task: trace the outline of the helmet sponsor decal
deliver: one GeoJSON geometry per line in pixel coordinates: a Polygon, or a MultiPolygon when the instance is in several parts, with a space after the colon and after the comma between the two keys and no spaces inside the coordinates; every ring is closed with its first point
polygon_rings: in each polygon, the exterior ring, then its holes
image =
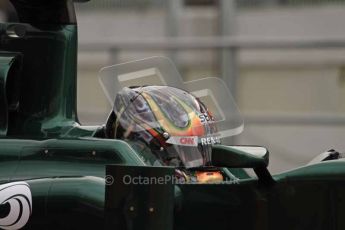
{"type": "Polygon", "coordinates": [[[7,205],[9,206],[5,214],[0,217],[0,229],[10,230],[19,229],[24,227],[28,221],[31,215],[32,211],[32,196],[31,191],[29,185],[25,182],[15,182],[11,183],[0,185],[0,206],[7,205]]]}
{"type": "Polygon", "coordinates": [[[204,137],[200,138],[201,145],[210,145],[221,144],[220,138],[216,136],[211,136],[207,137],[204,137]]]}
{"type": "Polygon", "coordinates": [[[176,145],[187,146],[197,146],[198,144],[198,136],[172,136],[165,142],[167,143],[176,145]]]}
{"type": "Polygon", "coordinates": [[[167,143],[176,145],[187,146],[197,146],[200,140],[200,144],[203,145],[210,145],[221,144],[221,141],[219,137],[215,136],[202,137],[194,136],[172,136],[165,142],[167,143]]]}

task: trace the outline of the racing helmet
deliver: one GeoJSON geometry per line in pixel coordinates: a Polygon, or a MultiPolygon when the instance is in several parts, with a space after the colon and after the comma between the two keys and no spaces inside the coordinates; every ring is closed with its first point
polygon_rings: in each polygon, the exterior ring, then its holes
{"type": "Polygon", "coordinates": [[[140,149],[149,149],[153,157],[143,154],[144,160],[151,165],[158,165],[189,168],[194,168],[211,165],[211,145],[220,143],[220,139],[216,136],[217,130],[214,120],[211,113],[204,104],[196,97],[184,90],[167,86],[141,86],[139,87],[125,87],[117,93],[114,104],[113,110],[108,119],[105,130],[107,138],[122,139],[128,141],[136,146],[141,145],[140,149]]]}

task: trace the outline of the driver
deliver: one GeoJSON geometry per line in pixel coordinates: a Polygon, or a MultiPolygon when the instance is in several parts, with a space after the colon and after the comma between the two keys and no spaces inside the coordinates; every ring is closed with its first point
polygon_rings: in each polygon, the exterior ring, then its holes
{"type": "Polygon", "coordinates": [[[177,178],[189,182],[207,183],[218,181],[223,181],[223,175],[219,170],[211,166],[211,150],[212,144],[220,143],[219,138],[216,137],[217,130],[211,113],[202,102],[191,94],[183,90],[177,88],[166,86],[144,86],[140,87],[124,87],[116,96],[113,111],[109,117],[105,127],[106,137],[125,140],[133,146],[141,155],[143,159],[148,165],[157,166],[171,166],[176,168],[176,174],[177,178]]]}

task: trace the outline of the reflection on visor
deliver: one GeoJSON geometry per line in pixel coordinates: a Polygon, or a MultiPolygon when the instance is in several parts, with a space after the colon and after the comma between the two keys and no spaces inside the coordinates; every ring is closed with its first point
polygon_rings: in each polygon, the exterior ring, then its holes
{"type": "Polygon", "coordinates": [[[210,132],[206,124],[205,115],[200,112],[202,107],[193,96],[182,90],[170,87],[160,86],[150,86],[146,87],[142,87],[138,90],[134,90],[128,88],[116,98],[114,107],[117,117],[117,123],[120,123],[122,127],[134,127],[134,131],[139,131],[143,129],[156,129],[163,130],[173,136],[201,136],[210,132]],[[135,127],[132,123],[136,123],[135,127]]]}

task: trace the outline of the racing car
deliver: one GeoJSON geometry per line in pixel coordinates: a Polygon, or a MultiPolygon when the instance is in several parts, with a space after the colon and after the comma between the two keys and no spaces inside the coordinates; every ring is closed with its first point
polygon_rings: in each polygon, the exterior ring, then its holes
{"type": "Polygon", "coordinates": [[[184,82],[177,69],[169,59],[164,57],[152,57],[132,62],[105,67],[100,72],[99,77],[106,96],[113,108],[106,122],[97,126],[82,126],[78,120],[76,108],[77,50],[77,25],[73,0],[11,0],[19,19],[19,23],[0,23],[0,229],[148,229],[152,230],[217,229],[345,229],[345,163],[340,152],[333,150],[320,154],[305,166],[274,175],[268,171],[269,153],[266,148],[259,146],[238,146],[222,144],[225,139],[241,133],[243,129],[243,120],[226,84],[220,78],[205,78],[194,81],[184,82]],[[253,169],[255,176],[248,174],[246,169],[253,169]]]}

